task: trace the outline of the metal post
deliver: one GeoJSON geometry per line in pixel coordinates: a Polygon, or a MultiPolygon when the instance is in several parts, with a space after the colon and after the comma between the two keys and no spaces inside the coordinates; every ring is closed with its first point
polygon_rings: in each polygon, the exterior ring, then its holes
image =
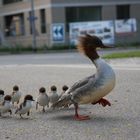
{"type": "Polygon", "coordinates": [[[34,0],[30,0],[31,2],[31,15],[30,19],[32,32],[32,47],[34,52],[36,52],[37,48],[36,47],[36,33],[35,22],[35,18],[34,5],[34,0]]]}

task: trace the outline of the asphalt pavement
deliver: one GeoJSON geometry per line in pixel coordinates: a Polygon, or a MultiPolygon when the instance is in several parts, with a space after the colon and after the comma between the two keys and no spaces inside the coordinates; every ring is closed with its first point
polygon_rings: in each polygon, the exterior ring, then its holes
{"type": "MultiPolygon", "coordinates": [[[[53,110],[47,107],[45,113],[41,112],[41,107],[36,111],[34,106],[29,117],[28,118],[25,114],[24,119],[20,119],[19,115],[15,115],[13,110],[13,115],[6,114],[2,117],[0,117],[0,140],[4,140],[8,139],[13,140],[22,140],[26,139],[35,140],[100,140],[140,140],[140,71],[140,58],[131,58],[127,59],[106,60],[113,68],[115,71],[117,79],[115,89],[108,95],[105,97],[112,103],[112,107],[103,107],[99,105],[80,105],[80,114],[86,114],[90,116],[91,120],[81,121],[75,121],[73,117],[74,113],[73,105],[68,109],[60,109],[53,110]]],[[[56,85],[58,90],[58,94],[62,93],[61,92],[61,87],[66,83],[69,87],[75,82],[96,72],[96,70],[92,63],[84,56],[76,52],[71,53],[57,53],[43,54],[9,55],[4,55],[0,56],[0,88],[4,90],[6,94],[11,94],[13,85],[17,84],[22,92],[24,97],[25,94],[32,94],[35,100],[38,94],[38,89],[42,86],[46,87],[48,95],[49,93],[51,85],[56,85]]]]}

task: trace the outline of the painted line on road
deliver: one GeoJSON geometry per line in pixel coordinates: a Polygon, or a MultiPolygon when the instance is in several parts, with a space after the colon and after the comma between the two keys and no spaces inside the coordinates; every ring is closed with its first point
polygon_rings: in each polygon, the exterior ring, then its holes
{"type": "MultiPolygon", "coordinates": [[[[72,64],[74,65],[70,64],[52,64],[48,65],[34,65],[37,66],[42,67],[40,66],[49,67],[64,68],[85,68],[83,69],[91,68],[95,68],[95,66],[87,64],[72,64]]],[[[111,65],[113,69],[120,70],[140,70],[140,67],[137,65],[132,65],[134,66],[130,65],[123,65],[125,66],[121,65],[111,65]]]]}
{"type": "MultiPolygon", "coordinates": [[[[95,66],[88,64],[27,64],[23,65],[1,65],[1,68],[6,68],[19,67],[23,67],[21,68],[28,67],[43,67],[58,68],[80,68],[85,69],[89,68],[87,69],[92,68],[92,69],[94,68],[95,70],[95,66]]],[[[140,70],[140,66],[138,65],[111,65],[113,69],[118,70],[134,70],[138,71],[140,70]]]]}
{"type": "MultiPolygon", "coordinates": [[[[95,68],[95,66],[94,65],[84,64],[47,64],[45,65],[33,65],[31,66],[43,67],[41,66],[48,67],[53,67],[56,68],[54,67],[59,68],[85,68],[83,69],[91,68],[95,68]]],[[[140,70],[140,66],[138,65],[111,65],[112,68],[118,70],[140,70]]]]}

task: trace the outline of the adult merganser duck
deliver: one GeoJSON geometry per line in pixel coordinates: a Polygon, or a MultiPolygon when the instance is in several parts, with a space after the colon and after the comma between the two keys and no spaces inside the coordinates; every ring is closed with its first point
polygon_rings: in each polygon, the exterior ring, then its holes
{"type": "Polygon", "coordinates": [[[11,96],[10,95],[6,95],[4,98],[4,100],[2,104],[0,106],[0,115],[1,117],[2,113],[5,113],[10,112],[10,116],[12,113],[11,109],[12,107],[11,96]]]}
{"type": "Polygon", "coordinates": [[[33,95],[26,95],[24,98],[23,104],[22,102],[19,107],[15,112],[15,114],[19,114],[22,119],[22,114],[26,114],[26,112],[28,117],[30,114],[30,109],[32,108],[33,104],[32,103],[34,100],[32,96],[33,95]]]}
{"type": "Polygon", "coordinates": [[[89,119],[89,116],[83,116],[78,114],[78,105],[81,104],[93,104],[93,105],[98,103],[105,107],[106,105],[111,106],[111,103],[107,100],[103,98],[105,96],[114,88],[115,84],[115,74],[112,68],[101,58],[99,56],[96,50],[98,48],[110,48],[109,46],[105,46],[102,42],[97,36],[85,35],[85,36],[80,38],[78,46],[77,45],[78,49],[79,50],[85,54],[93,63],[95,66],[97,70],[97,71],[95,74],[88,77],[75,83],[72,87],[68,89],[64,95],[60,98],[58,102],[53,105],[55,107],[59,107],[64,106],[67,104],[73,103],[75,108],[75,114],[74,118],[77,120],[84,120],[89,119]]]}
{"type": "Polygon", "coordinates": [[[22,94],[19,90],[19,88],[16,84],[13,88],[13,91],[11,97],[12,95],[12,100],[13,106],[15,102],[18,104],[22,94]]]}
{"type": "Polygon", "coordinates": [[[45,106],[47,105],[48,108],[49,106],[49,98],[46,92],[46,89],[43,87],[42,86],[39,90],[39,94],[37,98],[36,109],[37,111],[38,107],[38,103],[40,106],[43,106],[43,110],[41,111],[45,112],[45,106]]]}

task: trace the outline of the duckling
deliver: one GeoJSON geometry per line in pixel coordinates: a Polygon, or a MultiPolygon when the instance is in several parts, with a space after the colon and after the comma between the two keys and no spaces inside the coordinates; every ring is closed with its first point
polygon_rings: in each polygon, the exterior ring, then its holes
{"type": "Polygon", "coordinates": [[[30,109],[32,108],[33,104],[32,103],[34,100],[32,95],[26,95],[24,98],[23,104],[22,102],[19,107],[15,112],[15,114],[19,114],[21,118],[23,118],[22,115],[27,113],[27,116],[31,115],[30,114],[30,109]]]}
{"type": "Polygon", "coordinates": [[[3,103],[4,99],[4,91],[0,89],[0,105],[3,103]]]}
{"type": "Polygon", "coordinates": [[[19,88],[16,84],[13,88],[13,91],[11,97],[12,95],[12,100],[13,106],[15,102],[18,104],[20,100],[22,94],[19,90],[19,88]]]}
{"type": "Polygon", "coordinates": [[[68,90],[68,86],[66,85],[65,84],[62,88],[62,92],[61,92],[60,97],[60,99],[62,95],[68,90]]]}
{"type": "Polygon", "coordinates": [[[43,110],[41,111],[45,112],[45,106],[47,105],[48,108],[49,106],[49,98],[47,94],[46,93],[46,89],[43,87],[42,86],[39,90],[39,93],[36,104],[36,111],[38,108],[38,104],[41,106],[43,106],[43,110]]]}
{"type": "Polygon", "coordinates": [[[4,98],[4,100],[2,104],[0,106],[0,116],[4,113],[10,112],[10,116],[12,113],[12,109],[11,111],[12,106],[11,97],[10,95],[6,95],[4,98]]]}
{"type": "Polygon", "coordinates": [[[51,86],[50,90],[51,88],[51,90],[49,98],[50,100],[51,105],[52,105],[58,101],[59,99],[59,95],[57,93],[57,88],[54,84],[53,86],[51,86]]]}
{"type": "MultiPolygon", "coordinates": [[[[62,92],[60,96],[60,98],[64,95],[62,94],[66,94],[64,93],[68,90],[68,86],[66,85],[65,84],[62,88],[62,92]]],[[[65,107],[63,108],[67,108],[72,104],[67,104],[63,106],[65,107]]]]}
{"type": "Polygon", "coordinates": [[[97,71],[96,72],[96,73],[77,82],[70,87],[66,92],[59,100],[59,101],[54,104],[53,107],[59,107],[63,106],[67,104],[73,103],[74,104],[75,112],[74,118],[77,120],[86,120],[91,118],[88,116],[79,115],[78,110],[79,104],[93,104],[93,105],[98,103],[102,105],[104,107],[108,105],[109,106],[111,106],[111,103],[107,100],[103,98],[105,96],[111,92],[115,86],[115,73],[109,64],[108,64],[101,58],[99,56],[96,49],[99,48],[110,48],[109,46],[105,46],[101,40],[101,39],[96,36],[92,36],[87,34],[87,35],[80,37],[80,39],[77,47],[79,51],[85,54],[92,62],[95,66],[97,71]]]}

